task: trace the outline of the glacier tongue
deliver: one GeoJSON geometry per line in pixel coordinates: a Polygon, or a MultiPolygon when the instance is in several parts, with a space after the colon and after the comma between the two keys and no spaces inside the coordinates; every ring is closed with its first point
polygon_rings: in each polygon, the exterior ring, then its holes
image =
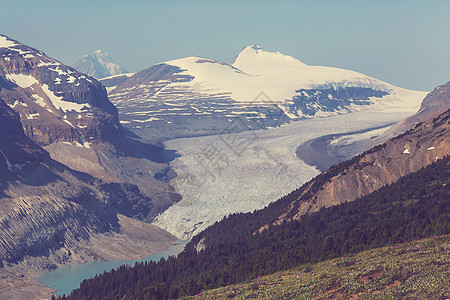
{"type": "Polygon", "coordinates": [[[409,113],[356,112],[327,118],[298,121],[273,129],[171,140],[165,143],[167,148],[177,150],[182,155],[171,164],[178,176],[170,182],[184,198],[157,217],[154,224],[183,239],[190,238],[230,213],[254,211],[263,207],[297,188],[320,172],[298,159],[295,152],[298,146],[309,140],[328,134],[342,133],[376,127],[395,122],[409,115],[409,113]]]}

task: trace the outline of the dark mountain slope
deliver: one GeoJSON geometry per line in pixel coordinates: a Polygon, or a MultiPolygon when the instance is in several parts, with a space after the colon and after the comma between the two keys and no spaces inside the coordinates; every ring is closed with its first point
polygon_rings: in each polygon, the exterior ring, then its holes
{"type": "MultiPolygon", "coordinates": [[[[425,168],[404,177],[394,183],[355,201],[324,209],[314,214],[302,216],[299,220],[295,220],[271,227],[260,233],[250,233],[259,226],[252,221],[264,214],[270,207],[261,212],[233,215],[210,227],[194,238],[177,258],[172,258],[155,263],[141,263],[131,267],[122,267],[116,271],[104,274],[83,282],[78,290],[74,291],[68,299],[110,299],[117,296],[133,298],[158,299],[174,298],[189,294],[197,294],[203,289],[221,286],[294,267],[300,264],[315,262],[347,254],[449,232],[450,210],[450,158],[446,156],[425,168]]],[[[293,198],[292,194],[285,199],[293,198]]]]}
{"type": "MultiPolygon", "coordinates": [[[[85,249],[85,245],[95,240],[96,236],[105,234],[110,235],[110,241],[114,242],[113,234],[117,234],[116,241],[122,239],[132,243],[133,237],[126,235],[121,223],[127,216],[143,220],[147,217],[151,200],[144,196],[137,187],[130,184],[104,183],[86,174],[74,171],[50,158],[47,152],[28,138],[24,132],[18,116],[0,99],[0,194],[1,204],[0,217],[0,267],[9,263],[11,267],[18,263],[34,265],[30,269],[36,270],[55,267],[59,264],[70,262],[90,260],[104,256],[105,250],[95,249],[95,245],[91,245],[91,250],[85,249]]],[[[153,234],[161,239],[156,244],[164,243],[173,240],[172,236],[155,228],[153,234]]],[[[146,248],[134,241],[136,245],[130,246],[130,249],[146,248]]],[[[154,226],[144,225],[150,228],[154,226]]]]}
{"type": "Polygon", "coordinates": [[[30,168],[33,163],[40,162],[49,159],[49,154],[36,144],[29,139],[24,133],[18,115],[9,108],[0,98],[0,180],[11,180],[18,179],[18,176],[24,176],[27,171],[30,171],[30,168]]]}

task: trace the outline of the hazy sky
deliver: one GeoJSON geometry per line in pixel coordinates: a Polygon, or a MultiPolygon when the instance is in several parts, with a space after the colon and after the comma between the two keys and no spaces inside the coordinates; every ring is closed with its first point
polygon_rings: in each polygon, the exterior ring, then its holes
{"type": "Polygon", "coordinates": [[[135,72],[162,61],[193,55],[231,62],[245,45],[260,44],[265,50],[278,51],[293,56],[307,64],[339,67],[357,71],[402,87],[421,90],[429,90],[450,80],[450,1],[446,0],[395,0],[347,0],[281,1],[247,0],[207,1],[185,0],[148,1],[82,0],[73,1],[65,0],[0,0],[0,32],[40,50],[66,64],[72,64],[85,54],[100,48],[109,52],[115,61],[131,71],[135,72]]]}

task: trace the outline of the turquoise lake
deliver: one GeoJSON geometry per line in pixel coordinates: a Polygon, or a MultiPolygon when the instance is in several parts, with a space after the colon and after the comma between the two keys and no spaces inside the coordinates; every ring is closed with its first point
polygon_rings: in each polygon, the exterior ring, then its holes
{"type": "Polygon", "coordinates": [[[81,282],[98,274],[115,269],[122,265],[133,265],[137,262],[152,261],[158,261],[162,258],[165,258],[176,255],[182,251],[189,240],[179,240],[167,250],[149,256],[148,258],[140,260],[105,261],[97,261],[81,264],[75,264],[67,265],[66,267],[53,270],[41,276],[36,280],[50,287],[59,290],[56,294],[62,296],[63,294],[67,295],[74,289],[78,288],[81,282]]]}

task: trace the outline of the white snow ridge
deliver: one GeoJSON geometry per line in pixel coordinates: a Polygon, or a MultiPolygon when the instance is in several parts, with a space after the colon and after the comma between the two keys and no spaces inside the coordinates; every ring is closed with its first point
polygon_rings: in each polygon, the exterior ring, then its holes
{"type": "Polygon", "coordinates": [[[17,45],[16,43],[8,39],[4,36],[0,35],[0,48],[7,48],[17,45]]]}
{"type": "MultiPolygon", "coordinates": [[[[173,82],[163,89],[168,90],[180,87],[204,93],[219,94],[230,94],[232,99],[242,104],[251,103],[262,90],[269,97],[261,102],[279,103],[282,107],[286,101],[294,97],[299,89],[316,89],[346,87],[356,87],[371,88],[388,93],[385,97],[369,99],[373,105],[377,105],[387,111],[394,109],[400,111],[407,109],[412,113],[418,109],[422,100],[426,93],[403,89],[354,71],[329,67],[315,66],[310,66],[293,57],[276,52],[264,51],[260,46],[254,45],[245,48],[235,59],[231,64],[194,56],[164,62],[164,64],[178,67],[183,70],[179,75],[189,75],[194,77],[192,81],[183,83],[173,82]]],[[[330,115],[325,112],[325,116],[330,115]]]]}

